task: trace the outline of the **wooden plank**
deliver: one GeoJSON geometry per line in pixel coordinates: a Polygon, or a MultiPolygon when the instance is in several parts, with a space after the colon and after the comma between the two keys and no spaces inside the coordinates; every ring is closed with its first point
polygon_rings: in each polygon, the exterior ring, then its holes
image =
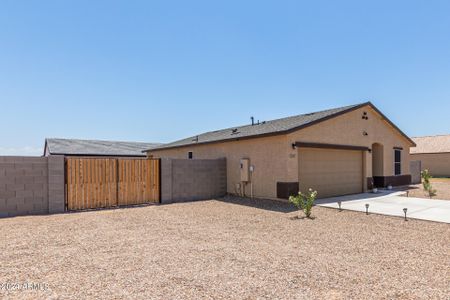
{"type": "Polygon", "coordinates": [[[156,168],[155,172],[156,176],[156,179],[155,189],[156,193],[154,198],[156,203],[160,201],[160,180],[161,182],[160,173],[160,160],[155,160],[156,168]]]}
{"type": "Polygon", "coordinates": [[[85,209],[87,204],[87,189],[86,191],[87,183],[87,168],[85,160],[80,159],[80,165],[81,173],[82,177],[80,181],[81,181],[81,186],[80,186],[82,198],[82,203],[80,207],[80,209],[85,209]]]}
{"type": "Polygon", "coordinates": [[[106,207],[106,201],[107,197],[105,193],[104,186],[105,188],[105,172],[106,160],[105,158],[102,162],[101,167],[99,172],[100,180],[101,184],[100,187],[101,203],[102,207],[106,207]]]}
{"type": "Polygon", "coordinates": [[[119,197],[118,201],[119,205],[123,203],[124,199],[124,190],[123,179],[125,176],[126,171],[126,167],[123,161],[124,160],[119,160],[118,167],[119,174],[118,183],[119,193],[119,197]]]}
{"type": "Polygon", "coordinates": [[[152,167],[152,161],[150,160],[146,160],[145,162],[147,167],[146,182],[146,191],[147,199],[151,202],[153,202],[152,185],[152,174],[153,176],[152,167]]]}
{"type": "Polygon", "coordinates": [[[66,163],[66,171],[67,189],[66,187],[67,194],[66,198],[67,204],[67,209],[70,210],[71,210],[71,176],[72,172],[71,168],[71,164],[70,160],[67,160],[66,163]]]}
{"type": "Polygon", "coordinates": [[[98,162],[97,177],[97,201],[99,209],[104,207],[103,203],[104,199],[104,196],[102,192],[102,187],[103,183],[102,178],[102,173],[103,159],[99,159],[98,162]]]}
{"type": "Polygon", "coordinates": [[[66,198],[67,204],[67,209],[70,210],[71,210],[71,173],[72,175],[70,160],[67,160],[66,163],[66,171],[67,189],[67,194],[66,198]]]}
{"type": "Polygon", "coordinates": [[[156,183],[155,188],[156,192],[155,197],[155,202],[159,202],[160,200],[160,184],[161,186],[160,170],[161,166],[160,165],[161,161],[159,160],[155,160],[157,168],[156,166],[156,170],[155,172],[156,176],[156,183]]]}
{"type": "Polygon", "coordinates": [[[104,188],[103,192],[105,196],[105,207],[108,207],[109,205],[110,200],[110,196],[108,192],[108,187],[110,184],[107,179],[108,179],[107,174],[108,174],[108,170],[109,160],[105,160],[104,168],[103,173],[104,184],[103,188],[104,188]]]}
{"type": "Polygon", "coordinates": [[[74,210],[78,209],[78,194],[77,185],[79,181],[78,177],[79,175],[79,168],[77,165],[77,161],[72,159],[71,158],[73,173],[73,177],[72,181],[73,187],[72,186],[73,198],[73,208],[74,210]]]}
{"type": "Polygon", "coordinates": [[[93,208],[99,208],[98,199],[99,201],[97,193],[98,191],[98,184],[99,184],[97,176],[99,159],[94,159],[96,160],[91,160],[92,168],[91,166],[92,174],[92,178],[91,183],[92,181],[92,188],[91,192],[92,196],[92,204],[93,208]]]}
{"type": "Polygon", "coordinates": [[[98,186],[97,173],[96,175],[98,168],[98,159],[94,159],[96,160],[90,160],[91,166],[92,177],[91,182],[92,182],[91,187],[91,192],[92,198],[91,205],[93,208],[97,208],[98,207],[97,190],[98,186]]]}
{"type": "Polygon", "coordinates": [[[127,160],[128,178],[126,178],[126,185],[128,189],[126,206],[132,204],[132,200],[134,191],[132,183],[133,179],[133,165],[131,161],[127,160]]]}
{"type": "Polygon", "coordinates": [[[109,160],[106,160],[105,169],[105,192],[107,195],[106,202],[106,206],[112,206],[112,199],[110,191],[112,187],[113,183],[110,179],[111,174],[111,170],[110,163],[111,165],[111,160],[107,159],[109,160]]]}
{"type": "Polygon", "coordinates": [[[83,195],[83,204],[81,208],[85,210],[88,206],[88,164],[86,160],[84,159],[80,160],[82,161],[83,177],[83,183],[82,187],[83,195]]]}
{"type": "Polygon", "coordinates": [[[79,209],[79,193],[78,186],[80,183],[80,169],[78,164],[78,160],[72,159],[73,165],[74,175],[73,179],[74,179],[73,185],[74,184],[73,188],[74,192],[74,200],[75,198],[74,205],[74,209],[79,209]]]}
{"type": "Polygon", "coordinates": [[[93,207],[92,206],[92,169],[93,165],[91,160],[87,159],[85,160],[86,166],[86,208],[95,208],[93,207]]]}
{"type": "Polygon", "coordinates": [[[74,202],[74,209],[78,209],[78,189],[77,187],[79,183],[79,167],[76,160],[72,159],[73,167],[73,184],[74,202]]]}
{"type": "Polygon", "coordinates": [[[91,194],[90,186],[91,188],[91,184],[90,180],[92,179],[91,175],[92,176],[90,168],[91,167],[90,160],[86,159],[84,159],[85,177],[85,188],[84,186],[85,194],[85,202],[84,209],[92,208],[91,205],[91,197],[90,192],[91,194]]]}
{"type": "Polygon", "coordinates": [[[87,179],[87,190],[86,188],[87,196],[87,208],[94,208],[92,199],[93,191],[92,186],[93,188],[93,160],[87,159],[86,160],[87,176],[86,181],[87,179]]]}
{"type": "Polygon", "coordinates": [[[124,175],[123,175],[125,171],[124,167],[123,162],[122,160],[117,160],[117,166],[116,164],[118,176],[117,177],[118,198],[117,201],[119,206],[122,203],[123,199],[123,187],[122,182],[124,175]]]}
{"type": "Polygon", "coordinates": [[[72,210],[76,209],[76,176],[75,178],[76,170],[76,165],[72,159],[68,159],[68,164],[69,162],[71,171],[69,176],[70,180],[70,187],[69,192],[70,194],[68,198],[70,203],[68,206],[71,207],[68,209],[72,210]]]}
{"type": "Polygon", "coordinates": [[[97,159],[91,159],[89,160],[90,168],[90,201],[89,199],[90,204],[90,208],[96,208],[96,194],[95,196],[96,180],[95,175],[97,159]]]}

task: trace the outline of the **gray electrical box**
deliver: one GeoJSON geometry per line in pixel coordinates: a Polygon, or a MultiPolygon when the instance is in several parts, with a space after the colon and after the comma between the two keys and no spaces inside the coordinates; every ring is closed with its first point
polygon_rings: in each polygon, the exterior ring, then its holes
{"type": "Polygon", "coordinates": [[[241,182],[250,182],[249,169],[250,166],[249,159],[245,158],[240,160],[240,174],[241,182]]]}

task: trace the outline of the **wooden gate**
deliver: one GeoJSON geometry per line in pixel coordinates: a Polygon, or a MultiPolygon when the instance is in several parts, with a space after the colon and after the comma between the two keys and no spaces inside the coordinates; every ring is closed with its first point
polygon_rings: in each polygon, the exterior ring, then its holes
{"type": "Polygon", "coordinates": [[[159,202],[160,198],[160,181],[159,174],[160,162],[156,159],[124,159],[102,158],[68,158],[66,161],[66,201],[68,210],[76,210],[112,207],[122,205],[128,205],[159,202]]]}

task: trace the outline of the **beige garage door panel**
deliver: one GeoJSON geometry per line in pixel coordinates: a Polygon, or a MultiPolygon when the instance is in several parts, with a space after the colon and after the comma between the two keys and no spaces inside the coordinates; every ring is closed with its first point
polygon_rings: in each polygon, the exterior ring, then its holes
{"type": "Polygon", "coordinates": [[[363,189],[363,160],[361,151],[345,150],[320,149],[316,148],[300,148],[299,153],[299,178],[300,188],[302,192],[306,192],[310,187],[318,191],[318,197],[320,198],[357,193],[361,193],[363,189]]]}

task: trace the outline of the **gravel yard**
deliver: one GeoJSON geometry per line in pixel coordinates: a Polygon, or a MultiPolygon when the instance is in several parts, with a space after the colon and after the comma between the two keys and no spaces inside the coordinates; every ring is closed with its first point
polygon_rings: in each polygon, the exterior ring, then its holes
{"type": "MultiPolygon", "coordinates": [[[[433,188],[437,190],[437,195],[433,198],[444,200],[450,200],[450,178],[432,178],[431,181],[433,188]]],[[[422,184],[415,184],[406,189],[409,190],[409,195],[412,197],[424,198],[428,198],[428,197],[423,189],[423,188],[422,184]]]]}
{"type": "Polygon", "coordinates": [[[32,216],[0,219],[2,231],[0,250],[2,265],[0,279],[3,288],[0,295],[13,298],[116,299],[130,298],[145,299],[250,299],[261,298],[278,299],[366,299],[370,298],[401,299],[447,299],[450,294],[450,226],[446,224],[414,220],[406,222],[399,218],[314,207],[314,220],[293,218],[298,215],[288,204],[263,200],[250,200],[227,198],[221,200],[76,213],[47,216],[32,216]],[[4,283],[40,283],[48,285],[48,289],[39,291],[22,288],[6,292],[4,283]]]}

